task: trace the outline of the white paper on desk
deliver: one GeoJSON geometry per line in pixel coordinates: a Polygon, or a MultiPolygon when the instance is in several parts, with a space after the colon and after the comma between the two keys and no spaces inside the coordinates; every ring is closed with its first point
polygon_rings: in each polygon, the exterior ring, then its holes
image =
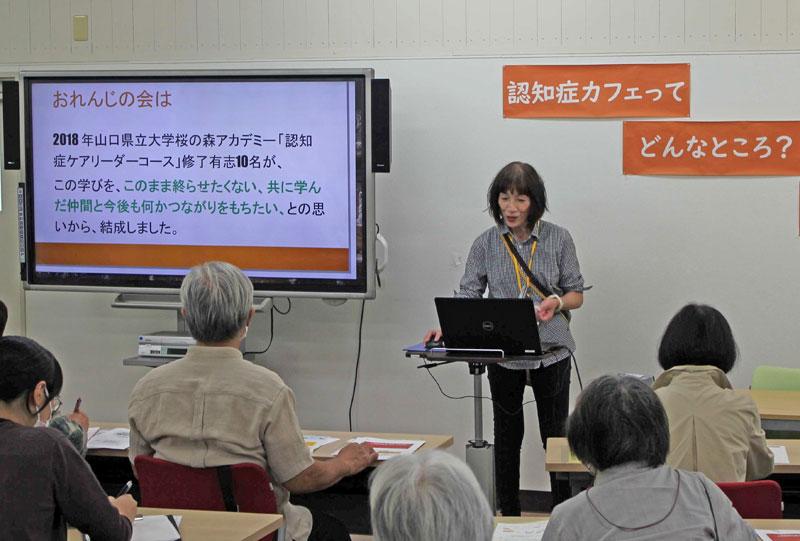
{"type": "Polygon", "coordinates": [[[303,436],[306,445],[312,452],[318,448],[324,445],[335,442],[339,440],[338,438],[320,435],[313,435],[307,434],[303,436]]]}
{"type": "MultiPolygon", "coordinates": [[[[169,520],[166,515],[151,515],[138,518],[134,522],[132,541],[173,541],[178,540],[182,537],[169,520]]],[[[177,515],[172,516],[179,527],[183,518],[177,515]]]]}
{"type": "Polygon", "coordinates": [[[130,444],[130,430],[127,428],[117,428],[113,429],[100,429],[90,436],[87,443],[87,449],[104,449],[125,450],[129,448],[130,444]]]}
{"type": "Polygon", "coordinates": [[[800,530],[769,530],[757,529],[755,530],[760,540],[767,541],[795,541],[800,540],[800,530]]]}
{"type": "Polygon", "coordinates": [[[353,443],[364,443],[371,446],[378,454],[378,460],[386,460],[401,455],[412,454],[424,444],[425,440],[411,440],[389,439],[366,437],[358,437],[348,440],[353,443]]]}
{"type": "Polygon", "coordinates": [[[91,427],[88,429],[87,436],[87,440],[92,438],[99,430],[99,427],[91,427]]]}
{"type": "Polygon", "coordinates": [[[790,464],[787,450],[784,445],[768,445],[769,449],[772,451],[774,458],[774,465],[782,464],[786,465],[790,464]]]}
{"type": "Polygon", "coordinates": [[[547,524],[547,520],[527,523],[498,523],[493,536],[492,541],[513,541],[518,540],[533,541],[537,541],[541,540],[547,524]]]}

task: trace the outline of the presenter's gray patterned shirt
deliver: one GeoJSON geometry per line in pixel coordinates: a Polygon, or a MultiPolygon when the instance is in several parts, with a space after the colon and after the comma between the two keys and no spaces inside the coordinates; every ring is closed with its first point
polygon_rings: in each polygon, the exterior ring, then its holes
{"type": "MultiPolygon", "coordinates": [[[[488,288],[488,298],[518,298],[520,294],[514,263],[502,237],[508,230],[506,225],[489,228],[475,240],[468,255],[457,297],[480,298],[488,288]]],[[[584,285],[573,239],[566,229],[541,219],[529,237],[522,242],[514,238],[517,250],[527,263],[534,241],[538,239],[538,244],[532,263],[532,271],[538,282],[560,296],[572,291],[583,292],[584,285]]],[[[501,363],[503,367],[514,369],[530,369],[553,364],[570,356],[570,351],[575,351],[575,343],[566,320],[562,315],[556,314],[550,321],[540,322],[539,331],[543,350],[550,351],[550,355],[535,361],[513,361],[501,363]]],[[[542,300],[534,291],[528,291],[529,296],[538,302],[542,300]]],[[[525,275],[521,275],[523,287],[526,282],[525,275]]]]}

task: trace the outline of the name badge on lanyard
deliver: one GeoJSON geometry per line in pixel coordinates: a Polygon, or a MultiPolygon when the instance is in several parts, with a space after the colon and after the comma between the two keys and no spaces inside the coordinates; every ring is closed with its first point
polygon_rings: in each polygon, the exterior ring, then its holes
{"type": "MultiPolygon", "coordinates": [[[[531,294],[531,287],[532,285],[530,279],[527,275],[521,268],[517,260],[511,253],[507,245],[506,248],[513,262],[518,289],[518,298],[520,299],[529,298],[531,294]]],[[[532,244],[530,255],[527,264],[528,268],[533,272],[532,264],[538,244],[538,238],[532,244]]]]}

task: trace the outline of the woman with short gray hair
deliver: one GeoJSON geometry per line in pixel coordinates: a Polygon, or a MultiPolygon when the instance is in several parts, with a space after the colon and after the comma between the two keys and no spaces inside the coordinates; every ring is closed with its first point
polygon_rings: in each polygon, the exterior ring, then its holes
{"type": "Polygon", "coordinates": [[[472,471],[461,460],[440,450],[425,453],[403,456],[392,459],[379,467],[372,476],[370,486],[371,519],[375,541],[418,541],[425,540],[448,541],[490,541],[493,534],[493,513],[472,471]]]}
{"type": "Polygon", "coordinates": [[[681,471],[664,465],[669,447],[669,433],[666,414],[660,400],[649,386],[631,377],[603,376],[591,382],[579,396],[575,408],[567,422],[567,437],[574,454],[596,475],[594,486],[554,508],[542,540],[603,540],[646,539],[650,540],[693,539],[759,539],[754,531],[738,514],[722,491],[701,473],[681,471]]]}

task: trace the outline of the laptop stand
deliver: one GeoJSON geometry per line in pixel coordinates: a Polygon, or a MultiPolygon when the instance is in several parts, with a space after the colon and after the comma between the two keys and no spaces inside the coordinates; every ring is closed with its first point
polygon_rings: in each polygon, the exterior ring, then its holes
{"type": "Polygon", "coordinates": [[[482,376],[486,371],[486,365],[507,361],[526,360],[539,360],[544,356],[527,355],[506,356],[502,350],[496,349],[474,350],[451,349],[445,348],[421,349],[417,347],[410,347],[404,350],[406,357],[418,357],[425,360],[426,364],[421,365],[417,368],[430,368],[455,362],[466,362],[473,381],[474,438],[469,440],[466,446],[466,462],[475,475],[493,510],[496,510],[494,455],[493,444],[484,439],[483,431],[482,392],[482,376]]]}

